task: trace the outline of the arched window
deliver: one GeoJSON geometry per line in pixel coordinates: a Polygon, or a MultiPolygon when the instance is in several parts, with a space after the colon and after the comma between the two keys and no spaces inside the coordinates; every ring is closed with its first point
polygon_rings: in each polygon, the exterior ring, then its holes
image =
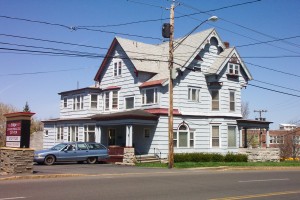
{"type": "Polygon", "coordinates": [[[174,133],[173,138],[173,143],[175,148],[193,148],[194,146],[194,131],[192,131],[186,123],[182,123],[174,133]]]}

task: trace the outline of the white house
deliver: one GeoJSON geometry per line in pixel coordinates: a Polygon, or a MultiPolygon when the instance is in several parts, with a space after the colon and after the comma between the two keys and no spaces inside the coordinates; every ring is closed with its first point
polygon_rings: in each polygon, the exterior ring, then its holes
{"type": "MultiPolygon", "coordinates": [[[[169,105],[168,82],[169,72],[168,68],[169,42],[153,45],[116,37],[113,41],[94,79],[96,83],[95,86],[61,92],[60,111],[60,118],[45,121],[44,149],[63,141],[96,141],[108,146],[112,145],[123,146],[133,146],[138,153],[149,154],[159,150],[164,158],[168,156],[168,109],[169,105]]],[[[238,120],[242,118],[241,111],[241,91],[252,77],[244,62],[235,48],[230,48],[228,43],[223,43],[215,29],[210,29],[191,35],[182,42],[174,51],[174,66],[176,70],[176,77],[174,81],[174,152],[216,152],[220,153],[237,152],[242,143],[241,130],[239,133],[238,120]]],[[[181,41],[180,38],[175,40],[175,44],[181,41]]]]}

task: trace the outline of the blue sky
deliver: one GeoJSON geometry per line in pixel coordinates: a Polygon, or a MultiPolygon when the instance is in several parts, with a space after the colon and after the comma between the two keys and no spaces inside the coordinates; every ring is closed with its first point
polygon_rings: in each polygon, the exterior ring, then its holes
{"type": "MultiPolygon", "coordinates": [[[[40,50],[45,52],[51,50],[27,48],[19,46],[13,46],[12,44],[35,46],[101,54],[105,54],[114,37],[118,36],[148,43],[156,44],[162,42],[161,27],[163,23],[168,22],[169,11],[164,8],[170,7],[171,2],[166,0],[150,0],[146,1],[138,0],[104,0],[98,1],[94,0],[84,1],[74,0],[70,1],[30,0],[19,1],[15,0],[0,0],[0,48],[40,50]],[[66,27],[95,26],[111,25],[159,18],[158,21],[96,28],[104,31],[115,32],[115,34],[98,31],[90,31],[82,29],[72,30],[66,27]],[[3,34],[9,35],[43,39],[99,47],[99,49],[38,41],[5,36],[3,34]],[[65,25],[65,27],[57,25],[50,25],[10,19],[5,17],[14,17],[65,25]],[[128,37],[121,33],[151,37],[157,39],[149,39],[141,37],[128,37]]],[[[186,17],[175,19],[175,38],[183,36],[204,20],[213,14],[222,19],[214,23],[207,23],[201,26],[198,31],[215,27],[223,41],[228,41],[231,46],[237,46],[285,38],[292,38],[280,41],[241,47],[236,48],[245,61],[255,80],[249,83],[253,85],[300,96],[300,69],[299,65],[300,45],[300,0],[264,0],[238,6],[230,7],[230,5],[240,4],[254,0],[205,0],[181,0],[175,11],[175,17],[202,11],[208,11],[229,6],[223,9],[186,17]]],[[[32,111],[36,113],[36,119],[47,119],[59,116],[59,92],[84,87],[94,84],[93,78],[103,58],[93,58],[23,54],[10,50],[0,49],[0,102],[8,103],[22,110],[27,100],[32,111]]],[[[269,111],[263,116],[274,123],[271,127],[276,130],[279,123],[286,123],[300,120],[300,98],[259,88],[249,85],[243,92],[243,100],[249,103],[251,113],[249,118],[259,117],[253,110],[263,109],[269,111]]]]}

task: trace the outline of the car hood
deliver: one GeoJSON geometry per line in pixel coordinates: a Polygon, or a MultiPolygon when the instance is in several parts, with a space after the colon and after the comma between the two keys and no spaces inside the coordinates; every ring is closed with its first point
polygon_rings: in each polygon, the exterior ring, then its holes
{"type": "Polygon", "coordinates": [[[38,154],[51,153],[55,153],[59,151],[55,150],[48,149],[46,150],[39,150],[34,152],[34,154],[38,154]]]}

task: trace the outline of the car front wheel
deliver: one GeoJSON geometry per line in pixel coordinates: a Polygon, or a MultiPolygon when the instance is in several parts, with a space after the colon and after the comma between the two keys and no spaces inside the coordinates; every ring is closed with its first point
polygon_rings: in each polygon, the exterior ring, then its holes
{"type": "Polygon", "coordinates": [[[95,157],[90,157],[87,159],[87,163],[90,164],[95,164],[97,162],[97,158],[95,157]]]}
{"type": "Polygon", "coordinates": [[[46,165],[50,165],[54,164],[55,160],[55,157],[53,155],[49,155],[45,157],[44,164],[46,165]]]}

